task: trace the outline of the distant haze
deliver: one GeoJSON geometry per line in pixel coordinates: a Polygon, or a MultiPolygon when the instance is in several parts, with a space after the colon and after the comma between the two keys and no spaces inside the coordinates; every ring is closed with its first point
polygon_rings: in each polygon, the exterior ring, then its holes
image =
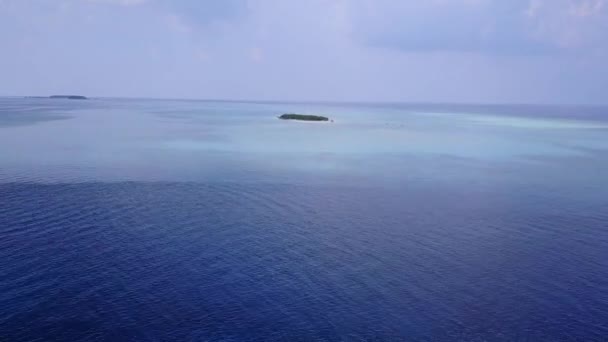
{"type": "Polygon", "coordinates": [[[80,94],[95,96],[276,100],[537,103],[608,104],[608,0],[248,0],[0,0],[0,95],[80,94]]]}

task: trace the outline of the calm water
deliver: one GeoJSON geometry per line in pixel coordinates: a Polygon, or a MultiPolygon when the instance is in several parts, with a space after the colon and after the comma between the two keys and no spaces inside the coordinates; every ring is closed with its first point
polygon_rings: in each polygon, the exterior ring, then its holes
{"type": "Polygon", "coordinates": [[[92,99],[88,101],[0,98],[0,341],[405,341],[605,341],[608,334],[608,108],[580,107],[425,105],[367,105],[92,99]],[[288,111],[329,115],[335,123],[282,122],[276,116],[288,111]]]}

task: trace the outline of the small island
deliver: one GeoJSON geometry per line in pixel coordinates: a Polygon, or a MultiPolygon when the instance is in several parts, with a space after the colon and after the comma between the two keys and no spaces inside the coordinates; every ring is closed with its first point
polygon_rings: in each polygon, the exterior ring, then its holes
{"type": "Polygon", "coordinates": [[[52,99],[62,99],[79,100],[86,100],[87,98],[87,97],[80,95],[53,95],[49,97],[52,99]]]}
{"type": "Polygon", "coordinates": [[[315,115],[297,114],[291,113],[287,113],[280,116],[279,115],[279,119],[286,120],[292,120],[311,121],[329,121],[329,118],[327,117],[315,115]]]}

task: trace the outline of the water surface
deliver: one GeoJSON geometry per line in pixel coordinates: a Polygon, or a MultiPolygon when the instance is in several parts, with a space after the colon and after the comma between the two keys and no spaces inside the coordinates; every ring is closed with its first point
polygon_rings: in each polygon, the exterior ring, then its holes
{"type": "Polygon", "coordinates": [[[0,336],[9,341],[77,340],[326,341],[396,340],[531,341],[603,341],[608,331],[608,109],[593,107],[386,104],[258,103],[161,100],[94,99],[87,101],[4,98],[0,100],[0,278],[0,336]],[[331,116],[335,123],[284,122],[275,118],[286,111],[331,116]]]}

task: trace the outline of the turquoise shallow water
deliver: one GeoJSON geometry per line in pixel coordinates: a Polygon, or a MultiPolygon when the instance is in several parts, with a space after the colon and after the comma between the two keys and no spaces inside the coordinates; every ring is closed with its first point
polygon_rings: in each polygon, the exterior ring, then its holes
{"type": "Polygon", "coordinates": [[[218,340],[222,341],[365,340],[596,340],[601,341],[608,333],[608,109],[591,107],[390,104],[270,103],[118,99],[94,99],[87,101],[4,98],[0,100],[0,259],[0,335],[12,341],[49,340],[218,340]],[[285,112],[299,112],[331,116],[333,123],[282,122],[275,117],[285,112]]]}
{"type": "Polygon", "coordinates": [[[61,180],[62,172],[71,169],[76,172],[75,176],[123,180],[154,179],[222,181],[228,176],[222,171],[221,179],[214,178],[214,174],[226,166],[228,173],[248,170],[251,180],[266,181],[271,173],[277,178],[302,173],[330,178],[342,175],[377,179],[399,181],[395,171],[408,168],[410,174],[430,179],[440,175],[434,163],[452,164],[454,173],[466,159],[473,171],[480,166],[533,168],[529,161],[536,161],[535,167],[542,168],[538,161],[570,164],[570,160],[589,160],[594,163],[601,159],[608,146],[606,135],[608,124],[601,109],[580,107],[554,107],[456,106],[451,110],[442,106],[297,104],[143,100],[120,100],[100,99],[76,103],[42,99],[4,99],[0,144],[4,150],[0,156],[4,168],[22,176],[32,172],[42,180],[61,180]],[[278,114],[290,111],[320,113],[332,116],[334,123],[285,122],[275,119],[278,114]],[[34,172],[43,167],[47,172],[34,172]]]}

